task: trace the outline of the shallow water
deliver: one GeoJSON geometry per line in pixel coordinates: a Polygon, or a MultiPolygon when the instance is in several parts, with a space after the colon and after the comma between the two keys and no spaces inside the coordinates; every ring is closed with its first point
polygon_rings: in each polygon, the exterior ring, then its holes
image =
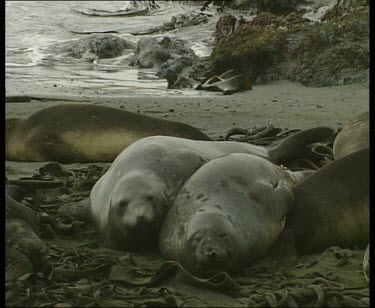
{"type": "MultiPolygon", "coordinates": [[[[198,11],[202,4],[196,4],[165,1],[158,1],[160,8],[152,11],[148,15],[129,17],[98,17],[88,16],[77,13],[72,9],[98,9],[115,11],[126,7],[132,1],[6,1],[6,85],[7,95],[24,94],[79,95],[83,93],[89,96],[101,94],[112,95],[178,95],[184,93],[190,95],[202,96],[206,94],[199,91],[185,91],[167,90],[167,82],[163,79],[158,79],[153,69],[140,69],[129,66],[129,61],[132,51],[120,57],[111,59],[99,59],[97,64],[75,60],[70,62],[62,55],[55,55],[51,53],[49,47],[55,44],[86,37],[86,34],[74,34],[68,30],[83,31],[118,31],[120,36],[136,43],[140,37],[129,34],[135,31],[143,31],[155,26],[160,26],[165,22],[170,22],[173,15],[194,11],[198,11]],[[31,84],[25,87],[25,83],[31,84]]],[[[213,16],[207,24],[174,30],[167,33],[150,35],[154,37],[168,36],[184,38],[198,56],[207,56],[211,52],[212,36],[218,16],[215,11],[212,11],[213,16]]]]}
{"type": "MultiPolygon", "coordinates": [[[[77,59],[68,58],[62,54],[55,53],[57,46],[67,42],[73,42],[88,36],[84,34],[75,34],[70,31],[118,31],[120,36],[134,43],[142,37],[176,37],[184,39],[187,43],[199,57],[208,56],[211,52],[215,27],[217,21],[220,16],[217,12],[215,7],[210,6],[207,12],[212,15],[208,22],[200,25],[186,27],[159,34],[135,36],[130,33],[161,26],[166,22],[170,22],[172,17],[182,13],[199,12],[204,1],[156,1],[159,7],[145,15],[128,17],[97,17],[89,16],[78,13],[74,9],[83,10],[92,9],[112,11],[122,10],[135,4],[142,8],[147,1],[6,1],[6,95],[87,96],[136,96],[140,95],[153,96],[215,96],[223,94],[206,91],[182,90],[168,90],[166,80],[157,78],[155,69],[140,69],[130,66],[130,58],[134,52],[130,49],[124,54],[119,57],[110,59],[100,59],[95,63],[77,59]]],[[[304,17],[316,22],[325,9],[331,6],[334,0],[314,0],[304,7],[307,12],[304,17]]],[[[253,19],[252,11],[234,11],[225,7],[225,13],[233,13],[237,18],[240,14],[246,19],[253,19]]]]}

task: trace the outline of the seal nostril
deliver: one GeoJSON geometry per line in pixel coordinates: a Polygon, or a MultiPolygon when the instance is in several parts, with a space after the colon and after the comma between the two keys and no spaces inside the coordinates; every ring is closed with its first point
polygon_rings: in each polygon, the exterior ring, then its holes
{"type": "Polygon", "coordinates": [[[128,206],[129,202],[126,200],[121,200],[118,205],[120,209],[124,209],[128,206]]]}
{"type": "Polygon", "coordinates": [[[154,197],[150,195],[151,196],[148,196],[146,197],[146,201],[151,202],[154,200],[154,197]]]}
{"type": "Polygon", "coordinates": [[[214,250],[213,250],[210,248],[206,250],[205,255],[210,259],[217,259],[218,257],[218,253],[214,250]]]}

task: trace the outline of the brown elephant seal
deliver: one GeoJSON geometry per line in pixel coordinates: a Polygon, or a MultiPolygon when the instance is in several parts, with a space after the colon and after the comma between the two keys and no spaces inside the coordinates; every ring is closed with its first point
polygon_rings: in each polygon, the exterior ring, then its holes
{"type": "Polygon", "coordinates": [[[165,219],[159,235],[159,248],[161,253],[166,259],[180,262],[188,271],[198,276],[209,276],[221,271],[235,272],[264,255],[272,246],[283,229],[287,213],[292,209],[294,201],[292,187],[308,173],[287,171],[266,159],[258,156],[240,153],[234,153],[211,160],[195,172],[187,181],[178,194],[165,219]]]}
{"type": "Polygon", "coordinates": [[[20,202],[25,198],[26,194],[26,193],[20,186],[16,185],[6,185],[5,188],[6,195],[7,195],[18,202],[20,202]]]}
{"type": "Polygon", "coordinates": [[[54,161],[62,163],[87,162],[112,162],[121,151],[132,143],[144,137],[156,135],[167,135],[200,140],[211,140],[208,136],[188,124],[160,119],[105,106],[78,104],[69,104],[65,105],[57,105],[40,110],[26,119],[6,119],[6,159],[17,161],[54,161]]]}
{"type": "Polygon", "coordinates": [[[368,111],[361,114],[347,122],[334,140],[333,149],[334,158],[339,159],[352,153],[353,152],[369,147],[369,113],[368,111]]]}
{"type": "Polygon", "coordinates": [[[308,153],[310,143],[330,138],[334,133],[333,129],[321,127],[308,130],[291,136],[285,139],[276,146],[269,149],[245,143],[229,141],[199,141],[167,136],[156,136],[144,138],[134,143],[123,151],[115,160],[109,169],[94,186],[91,192],[90,200],[92,219],[99,233],[103,235],[107,245],[113,248],[123,250],[142,250],[151,249],[157,245],[157,235],[166,213],[178,192],[187,179],[199,168],[208,161],[223,155],[233,153],[247,153],[265,157],[279,164],[286,164],[308,153]]]}
{"type": "Polygon", "coordinates": [[[6,219],[15,219],[23,221],[27,224],[37,233],[39,232],[39,221],[35,213],[32,209],[21,203],[12,198],[7,192],[5,195],[6,215],[6,219]]]}
{"type": "MultiPolygon", "coordinates": [[[[293,209],[288,215],[285,228],[277,247],[287,246],[291,248],[295,248],[297,253],[313,253],[320,252],[332,246],[339,246],[345,248],[351,248],[355,246],[366,247],[369,241],[369,164],[369,147],[348,155],[323,167],[302,181],[293,188],[295,203],[293,209]]],[[[284,254],[289,252],[278,252],[284,254]]]]}
{"type": "Polygon", "coordinates": [[[5,229],[6,249],[5,268],[6,280],[12,280],[31,272],[37,272],[44,266],[46,251],[46,247],[44,243],[38,236],[39,228],[39,221],[34,211],[23,204],[13,199],[6,192],[6,212],[5,229]]]}

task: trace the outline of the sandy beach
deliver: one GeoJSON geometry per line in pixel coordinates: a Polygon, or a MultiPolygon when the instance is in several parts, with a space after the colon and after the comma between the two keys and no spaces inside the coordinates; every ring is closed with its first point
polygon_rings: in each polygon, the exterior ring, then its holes
{"type": "MultiPolygon", "coordinates": [[[[26,117],[41,109],[52,105],[77,103],[106,105],[161,118],[165,118],[185,122],[197,127],[215,139],[224,134],[232,127],[250,128],[270,124],[282,128],[305,128],[321,126],[341,127],[347,120],[369,108],[369,89],[359,84],[321,88],[308,88],[295,83],[280,81],[271,84],[255,86],[253,90],[226,96],[220,96],[186,97],[137,96],[129,97],[75,97],[58,95],[52,96],[33,94],[37,98],[26,102],[6,102],[6,118],[19,117],[26,117]]],[[[166,305],[167,300],[160,290],[167,290],[177,302],[173,302],[172,307],[184,303],[189,306],[206,306],[245,307],[265,302],[263,294],[280,294],[280,288],[291,296],[297,296],[302,290],[305,297],[298,300],[305,301],[307,305],[313,305],[316,301],[314,291],[310,290],[310,285],[324,280],[325,302],[336,305],[332,298],[327,297],[332,290],[339,290],[337,285],[341,285],[343,294],[340,303],[344,306],[368,306],[368,287],[362,271],[363,249],[350,250],[332,247],[322,253],[298,257],[297,266],[286,273],[283,269],[273,269],[257,264],[244,270],[242,274],[235,275],[234,279],[241,289],[241,294],[232,295],[220,290],[213,290],[192,285],[177,277],[163,282],[160,286],[146,287],[117,285],[116,290],[120,289],[132,298],[114,302],[114,295],[107,294],[106,299],[94,298],[88,292],[85,301],[103,306],[102,300],[108,305],[143,304],[147,306],[155,303],[166,305]],[[148,298],[140,290],[146,290],[152,298],[148,298]],[[354,288],[359,290],[353,296],[349,294],[354,288]],[[350,260],[342,263],[341,254],[350,260]]],[[[101,256],[104,260],[125,258],[123,252],[110,250],[103,247],[102,240],[96,236],[92,226],[88,224],[80,229],[78,240],[76,232],[69,236],[50,238],[43,238],[51,250],[60,251],[51,260],[57,264],[68,255],[78,253],[85,256],[80,262],[95,268],[95,256],[101,256]]],[[[128,282],[138,278],[151,277],[157,272],[163,262],[161,257],[147,254],[135,253],[131,255],[136,261],[138,274],[129,279],[126,275],[124,279],[128,282]]],[[[35,176],[47,162],[14,162],[6,161],[6,175],[9,180],[35,176]]],[[[70,279],[56,284],[51,292],[57,291],[64,296],[57,299],[53,296],[53,301],[70,302],[71,296],[64,290],[66,284],[72,285],[70,279]]],[[[40,288],[52,288],[46,283],[33,290],[31,301],[39,303],[45,301],[38,294],[40,288]]],[[[72,164],[65,166],[70,170],[81,170],[93,164],[72,164]]],[[[60,198],[67,198],[67,195],[54,197],[61,203],[60,198]]],[[[108,162],[94,165],[108,167],[108,162]]],[[[103,288],[109,283],[104,281],[103,288]]],[[[91,277],[86,283],[92,283],[91,277]]],[[[19,96],[26,95],[20,91],[19,96]]]]}
{"type": "MultiPolygon", "coordinates": [[[[350,118],[369,109],[369,89],[361,84],[357,84],[316,88],[305,87],[299,84],[286,81],[278,81],[264,85],[255,85],[252,90],[227,96],[219,95],[215,93],[211,96],[193,97],[184,96],[174,97],[149,96],[107,97],[103,94],[99,97],[72,97],[67,93],[59,93],[50,100],[31,100],[30,102],[6,103],[6,118],[19,117],[27,117],[33,113],[48,106],[59,104],[81,103],[96,104],[121,108],[126,110],[151,116],[184,122],[199,128],[211,137],[215,139],[233,127],[250,128],[256,126],[263,126],[269,124],[282,128],[297,128],[301,129],[319,126],[330,126],[334,128],[340,127],[350,118]],[[64,99],[59,102],[58,98],[64,99]]],[[[12,95],[25,95],[21,91],[17,94],[12,91],[12,95]]],[[[43,95],[33,93],[32,96],[43,97],[43,95]]]]}
{"type": "MultiPolygon", "coordinates": [[[[269,124],[282,128],[295,128],[302,129],[320,126],[329,126],[335,129],[339,128],[350,118],[369,109],[369,89],[360,84],[315,88],[305,87],[299,84],[286,81],[278,81],[269,84],[254,86],[253,90],[226,96],[214,93],[210,97],[205,92],[203,97],[193,97],[181,96],[177,97],[151,96],[135,96],[121,97],[115,96],[90,97],[82,96],[76,97],[62,96],[60,92],[55,96],[33,93],[32,96],[46,99],[40,100],[32,99],[28,102],[6,103],[6,118],[20,117],[24,118],[43,108],[57,104],[72,104],[76,103],[89,104],[97,104],[119,108],[155,117],[185,122],[198,128],[214,139],[224,135],[230,128],[235,127],[247,128],[265,126],[269,124]]],[[[30,162],[14,162],[6,161],[6,172],[9,179],[15,179],[22,176],[31,176],[46,163],[30,162]]],[[[21,92],[17,94],[11,92],[16,96],[26,95],[21,92]]],[[[78,164],[66,166],[74,169],[78,164]]]]}

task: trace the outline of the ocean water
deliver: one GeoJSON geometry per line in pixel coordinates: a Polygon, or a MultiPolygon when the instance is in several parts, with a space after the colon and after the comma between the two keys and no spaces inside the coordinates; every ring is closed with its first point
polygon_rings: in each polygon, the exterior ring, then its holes
{"type": "MultiPolygon", "coordinates": [[[[162,26],[164,22],[170,22],[172,17],[179,14],[199,11],[204,1],[156,1],[159,7],[146,15],[127,17],[100,17],[88,16],[78,13],[74,9],[83,10],[92,9],[112,11],[121,10],[131,7],[135,2],[140,8],[149,1],[6,1],[6,95],[17,95],[91,96],[176,95],[203,96],[221,95],[223,94],[205,91],[168,89],[166,80],[157,78],[155,69],[140,69],[129,65],[132,53],[130,49],[119,57],[110,59],[99,59],[97,63],[69,58],[64,55],[55,52],[60,44],[74,44],[88,35],[83,34],[75,34],[70,31],[118,31],[120,36],[134,43],[144,36],[159,37],[165,36],[183,38],[199,57],[210,55],[213,42],[213,35],[216,23],[220,15],[216,12],[216,8],[211,6],[207,12],[213,15],[207,23],[182,28],[159,34],[135,36],[130,33],[138,31],[144,31],[153,27],[162,26]]],[[[305,8],[307,12],[305,17],[315,22],[325,9],[329,8],[335,0],[313,0],[305,8]]],[[[253,19],[252,11],[234,11],[226,8],[224,13],[231,13],[237,17],[241,15],[246,19],[253,19]]]]}
{"type": "MultiPolygon", "coordinates": [[[[118,35],[135,43],[143,36],[133,36],[132,32],[143,31],[153,27],[160,26],[165,22],[169,22],[174,15],[190,12],[198,12],[203,2],[157,1],[159,8],[145,15],[129,17],[98,17],[88,16],[78,13],[72,9],[93,9],[113,11],[120,10],[130,6],[133,1],[6,1],[6,95],[46,95],[87,96],[106,95],[110,96],[133,95],[213,95],[204,91],[184,90],[167,90],[167,83],[165,79],[159,79],[155,74],[155,69],[140,69],[129,65],[132,51],[111,59],[100,59],[95,63],[69,59],[60,54],[53,53],[54,47],[67,42],[73,43],[88,36],[84,34],[75,34],[68,30],[81,31],[119,31],[118,35]]],[[[207,23],[174,30],[162,34],[146,35],[156,37],[168,36],[183,38],[199,57],[210,55],[216,21],[219,17],[213,7],[211,12],[213,16],[207,23]]],[[[138,1],[140,7],[143,1],[138,1]]]]}

